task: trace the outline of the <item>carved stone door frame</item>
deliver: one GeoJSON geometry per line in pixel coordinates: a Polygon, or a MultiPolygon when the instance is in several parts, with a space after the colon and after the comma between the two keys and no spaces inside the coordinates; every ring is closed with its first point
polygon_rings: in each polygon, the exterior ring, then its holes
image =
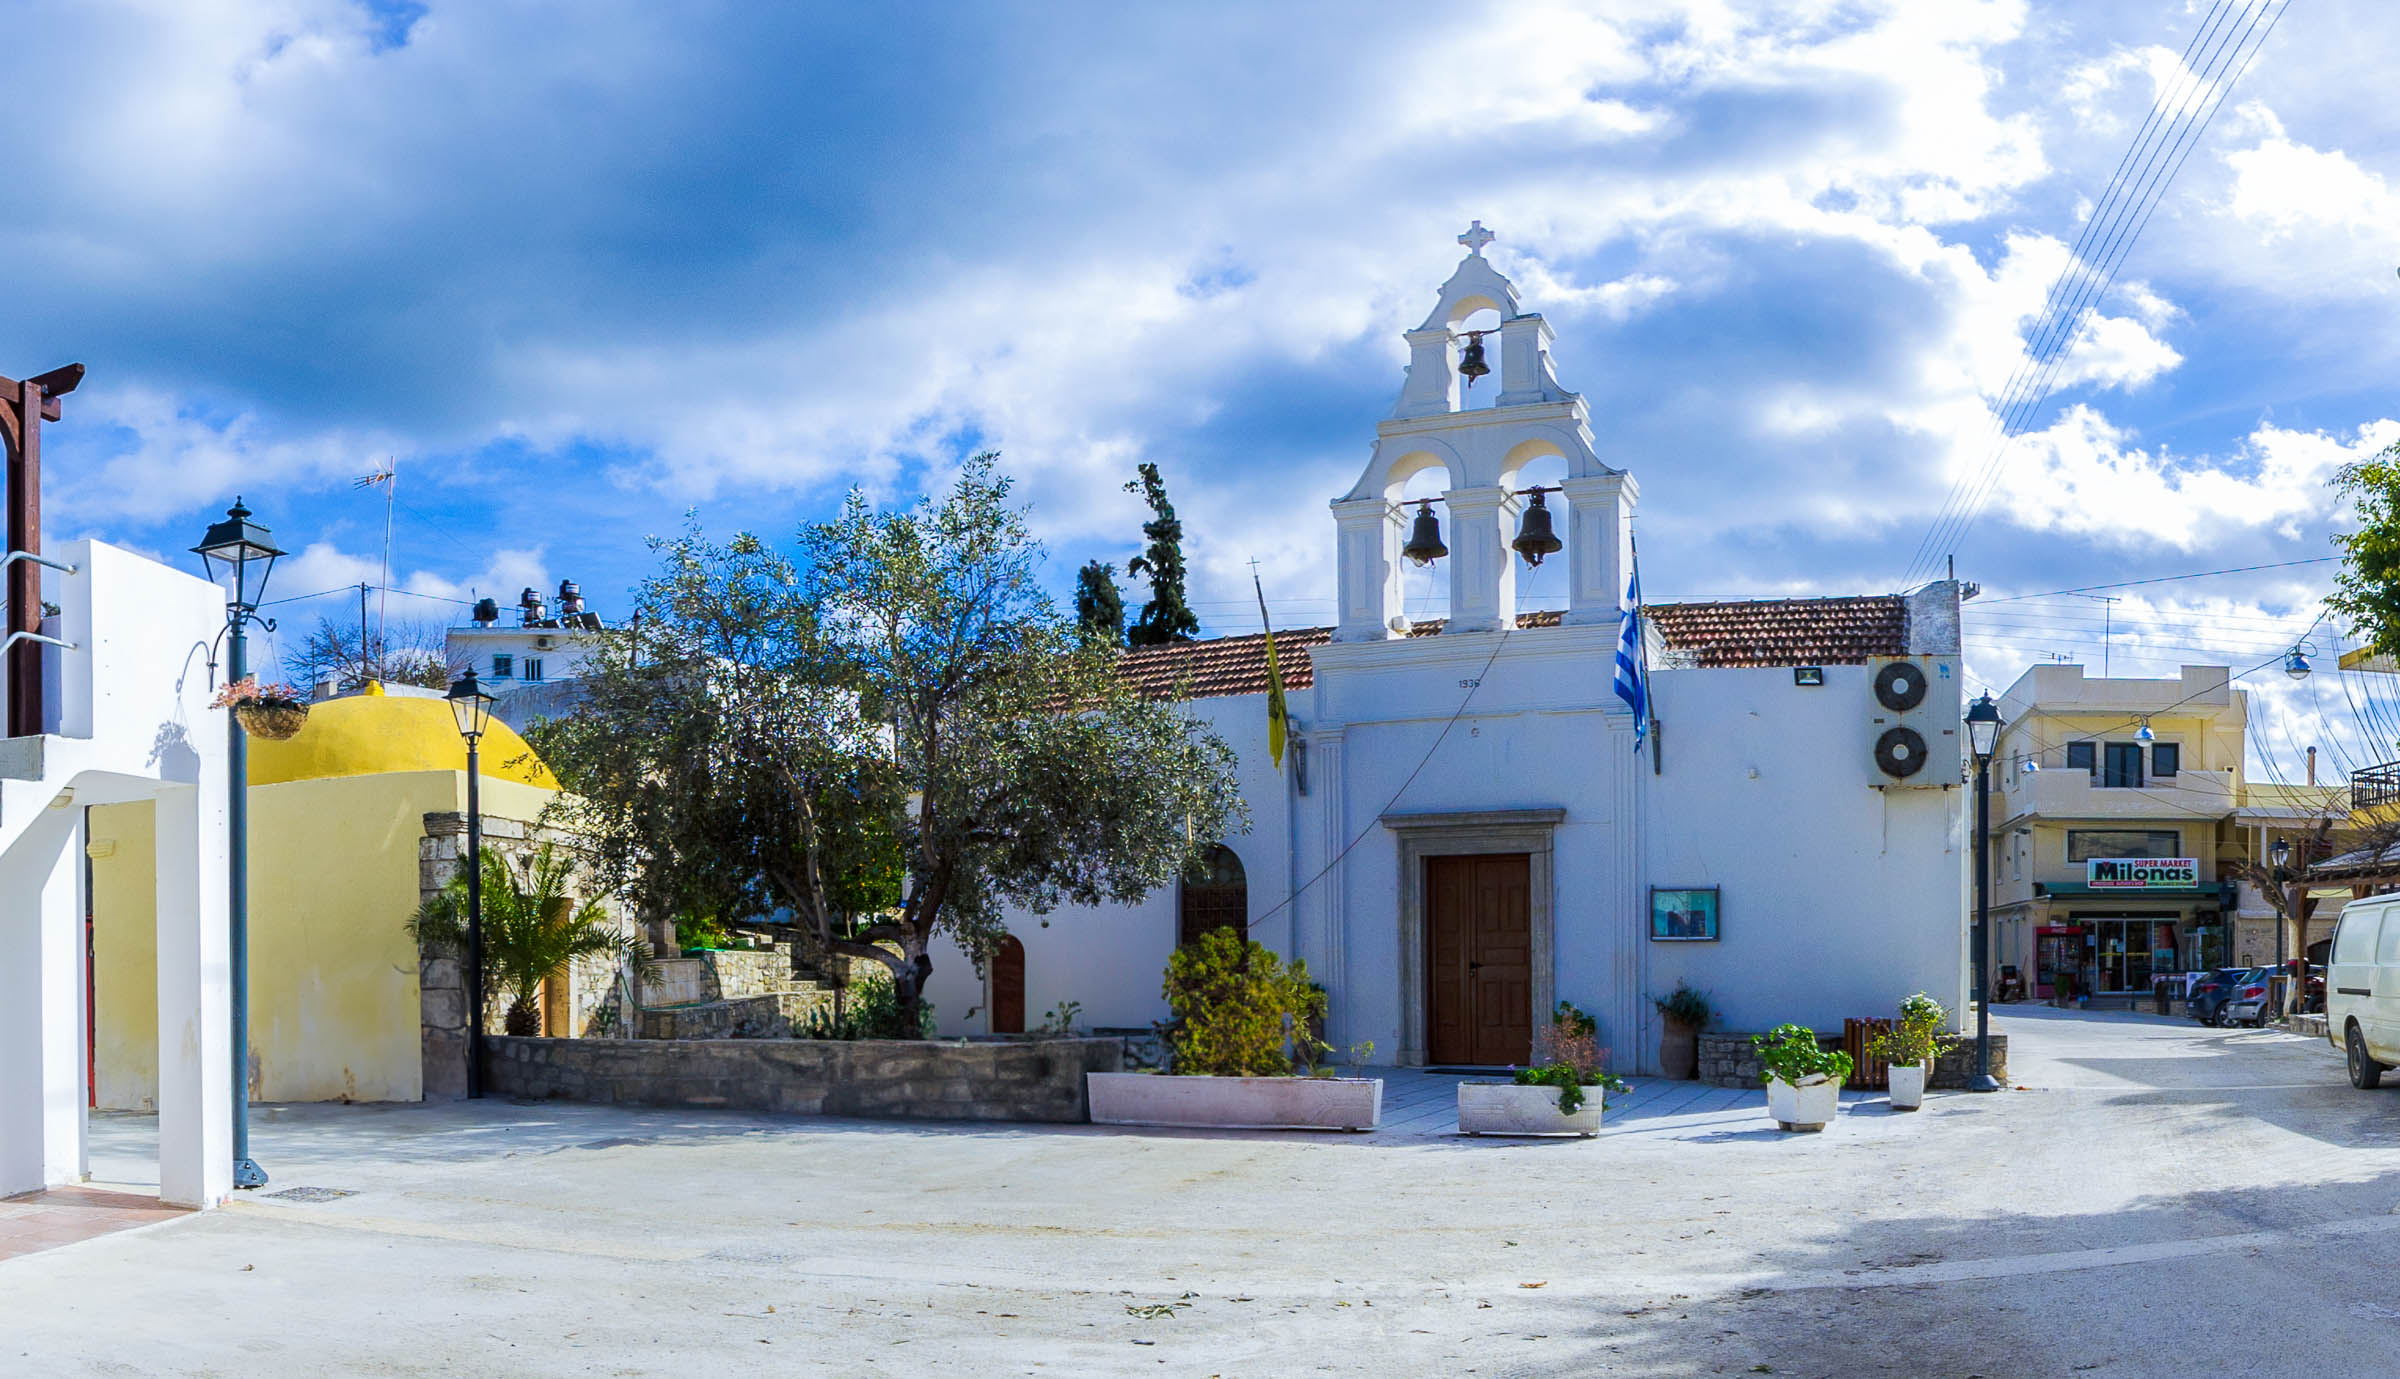
{"type": "Polygon", "coordinates": [[[1533,1014],[1537,1025],[1555,1005],[1555,922],[1553,850],[1555,830],[1567,813],[1561,806],[1529,809],[1385,814],[1380,820],[1396,836],[1398,857],[1398,981],[1403,1040],[1396,1059],[1402,1066],[1424,1066],[1427,1053],[1425,859],[1432,856],[1523,853],[1528,857],[1530,884],[1531,982],[1533,1014]]]}

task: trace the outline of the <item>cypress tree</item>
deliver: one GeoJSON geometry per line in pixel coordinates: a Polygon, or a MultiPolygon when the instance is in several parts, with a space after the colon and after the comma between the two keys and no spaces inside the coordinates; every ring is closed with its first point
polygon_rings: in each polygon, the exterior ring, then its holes
{"type": "Polygon", "coordinates": [[[1152,595],[1125,636],[1131,646],[1150,646],[1192,640],[1200,625],[1185,601],[1186,566],[1181,547],[1182,529],[1155,463],[1138,465],[1139,478],[1124,485],[1127,492],[1140,491],[1155,516],[1141,528],[1148,541],[1143,554],[1128,561],[1128,576],[1148,575],[1152,595]]]}
{"type": "Polygon", "coordinates": [[[1124,612],[1122,595],[1114,579],[1115,566],[1111,563],[1094,560],[1086,564],[1079,573],[1075,599],[1076,620],[1080,634],[1087,644],[1121,647],[1125,645],[1124,612]]]}

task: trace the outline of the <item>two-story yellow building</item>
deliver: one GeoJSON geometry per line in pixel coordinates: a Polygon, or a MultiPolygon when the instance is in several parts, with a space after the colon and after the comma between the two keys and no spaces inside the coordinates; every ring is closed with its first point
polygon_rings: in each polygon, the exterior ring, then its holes
{"type": "Polygon", "coordinates": [[[2184,666],[2177,678],[2092,677],[2078,664],[2031,667],[2000,702],[2005,723],[1992,761],[1992,913],[1996,969],[2003,978],[2013,966],[2030,995],[2048,997],[2065,973],[2076,991],[2102,996],[2148,994],[2153,974],[2203,969],[2233,962],[2239,896],[2229,869],[2249,853],[2235,816],[2243,801],[2247,700],[2223,666],[2184,666]]]}

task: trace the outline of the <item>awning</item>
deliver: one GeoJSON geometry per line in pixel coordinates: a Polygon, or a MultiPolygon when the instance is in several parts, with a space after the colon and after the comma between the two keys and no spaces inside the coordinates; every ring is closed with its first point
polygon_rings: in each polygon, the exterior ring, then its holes
{"type": "Polygon", "coordinates": [[[2067,883],[2041,883],[2041,894],[2050,898],[2103,899],[2128,902],[2155,901],[2174,903],[2197,901],[2218,903],[2223,896],[2219,887],[2148,887],[2142,888],[2094,887],[2087,884],[2067,883]]]}

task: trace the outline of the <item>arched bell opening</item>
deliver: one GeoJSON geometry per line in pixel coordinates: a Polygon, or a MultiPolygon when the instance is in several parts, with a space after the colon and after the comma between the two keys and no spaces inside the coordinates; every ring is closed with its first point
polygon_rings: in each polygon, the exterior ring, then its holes
{"type": "Polygon", "coordinates": [[[1500,484],[1516,498],[1518,507],[1508,546],[1516,567],[1516,607],[1518,612],[1566,608],[1570,597],[1566,540],[1570,530],[1570,506],[1563,485],[1569,473],[1569,461],[1559,446],[1543,438],[1520,443],[1504,458],[1500,484]]]}
{"type": "Polygon", "coordinates": [[[1458,410],[1495,406],[1500,393],[1500,327],[1503,317],[1495,304],[1479,296],[1465,299],[1455,305],[1451,325],[1454,336],[1452,367],[1459,377],[1458,410]]]}
{"type": "Polygon", "coordinates": [[[1449,601],[1450,520],[1444,495],[1455,485],[1450,468],[1436,461],[1413,469],[1397,487],[1394,499],[1401,531],[1400,566],[1401,611],[1412,623],[1446,617],[1449,601]]]}

